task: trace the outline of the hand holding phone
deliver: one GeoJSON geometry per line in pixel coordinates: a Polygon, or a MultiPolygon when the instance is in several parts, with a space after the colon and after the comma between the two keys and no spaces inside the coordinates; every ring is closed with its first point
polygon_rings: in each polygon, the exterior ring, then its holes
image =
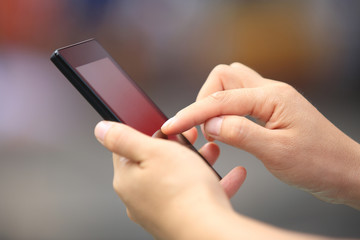
{"type": "MultiPolygon", "coordinates": [[[[167,118],[154,103],[126,73],[121,68],[99,43],[93,39],[91,39],[58,49],[51,55],[51,60],[73,85],[87,100],[105,120],[115,121],[124,123],[147,135],[151,136],[156,133],[164,138],[176,141],[186,146],[195,151],[208,163],[196,150],[182,134],[167,136],[161,133],[157,132],[166,121],[167,118]]],[[[208,164],[213,169],[217,176],[221,179],[220,175],[208,164]]]]}

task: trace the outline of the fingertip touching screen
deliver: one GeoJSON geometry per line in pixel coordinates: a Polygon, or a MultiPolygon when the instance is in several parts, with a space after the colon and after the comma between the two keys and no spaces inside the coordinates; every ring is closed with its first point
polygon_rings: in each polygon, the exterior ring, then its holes
{"type": "MultiPolygon", "coordinates": [[[[96,40],[91,39],[62,48],[55,51],[51,58],[55,64],[78,90],[98,112],[104,119],[116,121],[120,121],[147,135],[176,141],[188,147],[198,153],[211,168],[210,165],[182,134],[178,134],[169,136],[165,135],[159,130],[165,122],[167,118],[152,101],[129,77],[106,51],[96,40]]],[[[214,171],[221,180],[221,176],[214,171]]]]}

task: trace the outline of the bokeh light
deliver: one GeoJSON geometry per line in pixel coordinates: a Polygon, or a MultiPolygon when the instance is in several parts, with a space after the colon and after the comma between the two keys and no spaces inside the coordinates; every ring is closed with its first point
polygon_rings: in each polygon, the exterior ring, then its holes
{"type": "MultiPolygon", "coordinates": [[[[251,66],[264,76],[292,84],[338,127],[359,142],[360,58],[360,2],[356,0],[274,1],[157,0],[149,1],[119,0],[1,0],[0,5],[0,233],[0,239],[153,239],[147,233],[127,218],[125,208],[112,189],[112,156],[98,144],[93,136],[93,127],[101,118],[50,62],[50,55],[56,48],[94,37],[105,47],[128,73],[154,100],[169,117],[195,100],[197,92],[214,66],[238,61],[251,66]]],[[[246,183],[232,201],[235,209],[245,215],[288,229],[331,236],[360,237],[360,213],[347,207],[326,204],[299,190],[286,186],[269,174],[258,160],[244,152],[222,145],[222,155],[216,167],[222,175],[236,164],[245,166],[249,173],[246,183]]],[[[200,139],[197,147],[204,143],[204,139],[200,139]]]]}

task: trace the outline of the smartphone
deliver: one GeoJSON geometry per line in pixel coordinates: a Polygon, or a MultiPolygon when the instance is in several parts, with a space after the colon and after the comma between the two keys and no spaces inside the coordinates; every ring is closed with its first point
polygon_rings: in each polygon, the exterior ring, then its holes
{"type": "Polygon", "coordinates": [[[81,42],[55,50],[50,59],[56,66],[82,95],[105,120],[115,121],[124,123],[147,135],[152,136],[160,137],[176,141],[186,146],[199,154],[204,160],[213,170],[221,180],[221,177],[187,139],[181,134],[167,136],[159,130],[168,118],[162,112],[148,96],[144,92],[122,69],[101,45],[94,39],[91,39],[81,42]]]}

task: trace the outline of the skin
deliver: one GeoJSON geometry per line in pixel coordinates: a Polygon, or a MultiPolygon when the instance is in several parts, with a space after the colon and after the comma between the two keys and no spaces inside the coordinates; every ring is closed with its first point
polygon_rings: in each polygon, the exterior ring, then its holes
{"type": "Polygon", "coordinates": [[[360,163],[360,145],[340,131],[300,94],[288,84],[263,78],[253,70],[239,63],[235,63],[229,66],[221,65],[213,70],[198,95],[197,101],[179,112],[161,128],[166,135],[184,131],[196,125],[202,125],[203,131],[209,140],[215,139],[251,153],[261,160],[270,172],[282,181],[305,190],[325,201],[335,203],[343,203],[359,209],[360,205],[360,197],[359,192],[360,180],[358,176],[360,163]],[[243,116],[253,116],[260,124],[255,123],[243,116]]]}
{"type": "MultiPolygon", "coordinates": [[[[162,131],[166,134],[184,133],[191,143],[197,138],[196,125],[202,125],[203,132],[210,141],[217,140],[245,150],[253,154],[264,163],[268,170],[282,181],[305,190],[323,200],[330,202],[347,204],[356,208],[360,207],[360,197],[358,191],[360,184],[358,175],[359,169],[360,149],[359,145],[336,128],[293,88],[287,84],[262,78],[259,74],[239,63],[228,66],[224,65],[216,67],[211,73],[200,91],[196,102],[179,112],[162,127],[162,131]],[[257,123],[243,117],[248,115],[256,119],[257,123]]],[[[113,187],[127,207],[128,216],[158,239],[228,239],[267,238],[270,234],[276,239],[319,239],[320,237],[295,233],[275,228],[240,215],[232,209],[229,199],[240,187],[246,176],[246,170],[241,167],[233,168],[220,182],[212,171],[197,154],[175,142],[149,137],[123,124],[103,121],[96,126],[95,133],[98,140],[113,153],[114,175],[113,187]]],[[[213,165],[220,153],[219,147],[211,141],[200,149],[201,154],[213,165]]]]}

